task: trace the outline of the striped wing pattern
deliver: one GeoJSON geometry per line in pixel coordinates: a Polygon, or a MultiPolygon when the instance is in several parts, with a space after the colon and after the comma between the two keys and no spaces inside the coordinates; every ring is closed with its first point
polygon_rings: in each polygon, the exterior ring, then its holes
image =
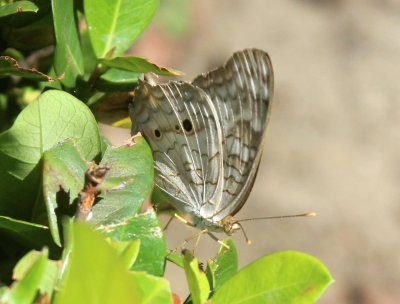
{"type": "Polygon", "coordinates": [[[207,95],[201,90],[186,82],[171,82],[167,84],[153,86],[146,82],[141,82],[138,89],[135,93],[135,99],[133,105],[130,109],[130,114],[134,121],[132,135],[140,131],[149,143],[153,151],[155,170],[155,183],[170,200],[177,209],[186,214],[199,214],[201,208],[204,208],[212,202],[221,200],[223,181],[221,130],[220,124],[215,108],[207,95]]]}
{"type": "Polygon", "coordinates": [[[193,81],[194,85],[203,89],[211,99],[217,110],[223,132],[224,178],[223,197],[213,214],[203,216],[211,216],[216,222],[229,215],[233,215],[238,212],[245,202],[250,192],[255,179],[260,161],[270,111],[273,92],[273,72],[271,62],[267,53],[261,50],[251,49],[235,53],[224,66],[198,77],[193,81]]]}
{"type": "Polygon", "coordinates": [[[272,65],[266,52],[255,49],[248,49],[234,54],[224,66],[199,76],[191,83],[183,82],[171,82],[160,85],[152,85],[143,81],[138,85],[130,112],[133,122],[132,135],[141,132],[152,147],[155,164],[155,182],[178,210],[185,214],[191,215],[195,225],[220,230],[220,221],[227,216],[235,214],[242,207],[250,192],[255,179],[261,155],[273,92],[273,78],[272,65]]]}

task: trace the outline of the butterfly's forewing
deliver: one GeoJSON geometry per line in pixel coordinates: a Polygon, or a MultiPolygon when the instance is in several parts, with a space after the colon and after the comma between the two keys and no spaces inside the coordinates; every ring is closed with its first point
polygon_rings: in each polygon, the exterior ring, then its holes
{"type": "Polygon", "coordinates": [[[223,133],[224,177],[223,198],[211,213],[202,212],[205,217],[213,218],[213,221],[218,221],[229,215],[233,215],[238,212],[246,200],[250,192],[256,176],[262,152],[266,128],[268,121],[273,92],[273,72],[271,62],[267,53],[261,50],[249,49],[234,54],[225,65],[215,70],[197,77],[192,83],[196,86],[203,89],[212,100],[217,110],[223,133]]]}
{"type": "Polygon", "coordinates": [[[222,131],[216,110],[207,94],[202,90],[188,83],[182,82],[172,82],[161,85],[152,85],[146,82],[140,82],[139,86],[135,93],[133,104],[130,108],[130,114],[133,120],[133,127],[132,134],[141,131],[153,150],[155,170],[155,183],[167,196],[176,208],[186,214],[194,214],[197,219],[201,219],[200,210],[214,210],[216,202],[220,202],[222,194],[223,180],[222,131]]]}

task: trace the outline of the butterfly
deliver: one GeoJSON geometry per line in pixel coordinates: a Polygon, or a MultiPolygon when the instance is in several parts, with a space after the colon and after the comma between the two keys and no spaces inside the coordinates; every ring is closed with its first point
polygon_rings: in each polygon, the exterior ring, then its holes
{"type": "Polygon", "coordinates": [[[233,217],[244,205],[254,184],[263,150],[267,126],[269,119],[273,94],[273,70],[270,58],[266,52],[258,49],[248,49],[234,53],[224,65],[207,73],[201,74],[190,83],[182,81],[171,81],[165,84],[154,84],[140,80],[129,109],[132,122],[132,135],[141,132],[153,150],[155,174],[155,184],[177,210],[191,218],[191,225],[203,230],[218,232],[224,232],[229,235],[242,227],[233,217]]]}

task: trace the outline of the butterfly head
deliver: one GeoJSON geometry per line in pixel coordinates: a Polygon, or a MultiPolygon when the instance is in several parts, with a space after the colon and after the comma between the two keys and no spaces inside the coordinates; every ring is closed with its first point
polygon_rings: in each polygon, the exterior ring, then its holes
{"type": "Polygon", "coordinates": [[[223,228],[224,232],[228,234],[229,235],[231,235],[238,230],[239,230],[242,228],[240,224],[231,216],[230,215],[222,219],[220,223],[223,228]]]}
{"type": "Polygon", "coordinates": [[[242,226],[239,221],[233,218],[233,216],[229,215],[221,220],[220,223],[220,224],[223,228],[224,232],[230,236],[231,235],[238,230],[240,230],[242,231],[245,238],[247,244],[251,244],[251,241],[247,236],[242,226]]]}

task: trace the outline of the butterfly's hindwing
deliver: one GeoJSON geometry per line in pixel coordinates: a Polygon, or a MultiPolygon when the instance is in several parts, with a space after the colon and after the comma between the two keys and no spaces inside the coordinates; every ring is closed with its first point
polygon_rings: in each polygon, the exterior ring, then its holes
{"type": "Polygon", "coordinates": [[[193,84],[203,89],[210,97],[215,105],[222,125],[224,154],[224,183],[223,196],[219,206],[209,216],[218,221],[229,215],[235,214],[242,206],[250,193],[261,157],[266,128],[268,121],[273,91],[273,72],[271,62],[266,52],[255,49],[235,53],[224,66],[205,74],[201,75],[194,80],[193,84]]]}

